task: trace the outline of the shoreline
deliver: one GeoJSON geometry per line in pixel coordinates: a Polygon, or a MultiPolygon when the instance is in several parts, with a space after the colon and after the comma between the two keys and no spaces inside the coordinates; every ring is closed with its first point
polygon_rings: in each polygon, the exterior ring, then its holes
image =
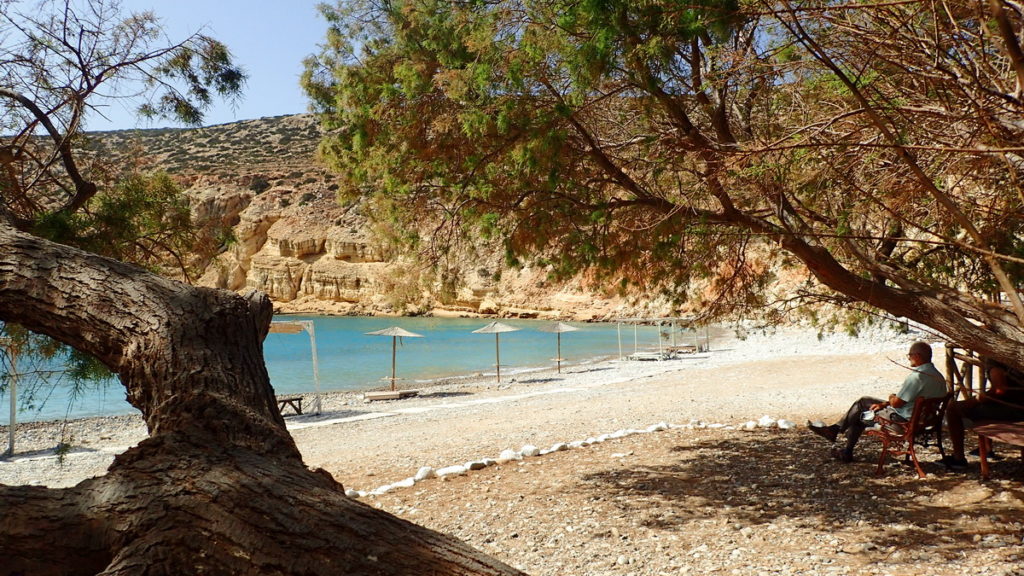
{"type": "MultiPolygon", "coordinates": [[[[471,412],[481,405],[509,405],[513,413],[535,392],[554,403],[569,401],[574,394],[584,396],[602,390],[627,396],[637,392],[615,392],[616,387],[645,387],[647,382],[686,378],[688,374],[767,363],[784,365],[788,359],[819,356],[836,358],[902,348],[917,335],[898,335],[887,331],[855,338],[834,334],[820,338],[810,330],[786,329],[744,337],[722,336],[707,354],[682,355],[679,359],[660,361],[636,361],[612,359],[564,366],[561,375],[552,367],[511,375],[498,384],[491,373],[449,378],[399,388],[420,390],[418,395],[398,400],[365,400],[363,393],[380,388],[321,392],[321,415],[311,414],[315,393],[302,394],[304,415],[286,415],[286,423],[302,449],[303,438],[336,428],[377,427],[387,420],[417,421],[439,418],[433,414],[471,412]]],[[[18,423],[14,456],[0,460],[0,483],[31,481],[63,485],[103,472],[115,454],[122,452],[148,436],[140,413],[69,420],[18,423]],[[44,474],[41,480],[26,470],[13,471],[19,461],[54,459],[89,461],[44,474]]],[[[703,420],[724,425],[736,425],[765,416],[793,421],[800,425],[817,403],[808,403],[806,408],[787,413],[767,405],[764,409],[750,406],[756,414],[729,414],[718,407],[703,420]]],[[[569,442],[616,431],[628,425],[609,429],[591,429],[584,435],[565,433],[563,438],[552,438],[552,442],[569,442]]],[[[303,451],[308,463],[315,467],[330,461],[330,456],[311,450],[309,456],[303,451]]],[[[844,405],[856,391],[830,390],[822,394],[822,400],[839,395],[844,405]]],[[[642,428],[663,421],[676,425],[686,424],[692,418],[671,422],[659,417],[633,423],[642,428]]],[[[491,452],[466,457],[495,457],[501,450],[491,452]]],[[[0,426],[0,439],[7,436],[7,426],[0,426]]]]}
{"type": "MultiPolygon", "coordinates": [[[[388,389],[389,378],[380,375],[387,373],[386,346],[375,341],[372,346],[352,340],[352,336],[361,336],[361,330],[345,326],[339,331],[346,336],[332,342],[331,328],[328,324],[326,340],[320,338],[320,388],[329,388],[320,394],[355,392],[360,393],[388,389]],[[380,357],[380,370],[362,356],[368,351],[380,357]],[[331,343],[344,346],[332,355],[331,343]],[[340,362],[336,358],[348,359],[340,362]]],[[[74,401],[70,419],[65,417],[68,406],[68,387],[60,384],[44,386],[48,393],[40,395],[46,404],[20,412],[17,419],[19,425],[34,422],[58,422],[136,414],[136,410],[125,401],[124,387],[115,378],[97,387],[87,385],[84,392],[74,401]]],[[[402,367],[408,376],[398,380],[404,388],[427,387],[454,381],[471,381],[494,376],[493,344],[489,348],[485,342],[464,354],[442,339],[442,348],[434,348],[442,355],[456,353],[460,357],[474,358],[473,362],[450,362],[445,365],[427,364],[424,370],[422,355],[412,362],[419,361],[419,371],[414,367],[402,367]]],[[[277,397],[315,396],[315,383],[310,376],[310,350],[303,340],[298,346],[298,351],[289,348],[294,342],[283,345],[279,342],[265,350],[265,359],[277,397]],[[300,361],[300,369],[307,371],[296,379],[294,365],[296,358],[300,361]]],[[[613,359],[626,352],[620,337],[618,355],[614,350],[615,326],[611,325],[611,341],[605,339],[595,345],[594,335],[571,354],[572,359],[562,364],[566,367],[583,366],[613,359]]],[[[554,366],[545,347],[530,344],[528,352],[513,349],[510,357],[518,362],[502,366],[502,377],[546,371],[554,366]]],[[[361,316],[326,316],[322,319],[328,322],[336,318],[363,320],[380,318],[361,316]]],[[[645,350],[657,348],[657,344],[648,341],[640,348],[645,350]]],[[[447,339],[453,331],[441,329],[447,339]]],[[[505,358],[507,344],[503,342],[502,353],[505,358]]],[[[7,418],[0,425],[0,432],[6,426],[7,418]]],[[[608,322],[596,322],[607,329],[608,322]]],[[[406,363],[411,359],[406,356],[402,363],[406,363]]]]}

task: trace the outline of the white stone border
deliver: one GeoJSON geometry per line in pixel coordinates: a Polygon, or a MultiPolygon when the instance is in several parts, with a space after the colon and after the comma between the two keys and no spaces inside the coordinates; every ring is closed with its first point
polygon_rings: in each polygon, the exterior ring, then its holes
{"type": "Polygon", "coordinates": [[[351,489],[345,489],[346,495],[352,498],[383,495],[398,489],[410,488],[416,484],[434,478],[445,479],[452,476],[459,476],[491,466],[562,451],[584,447],[637,434],[650,433],[674,429],[716,429],[749,431],[759,429],[777,428],[781,430],[789,430],[797,427],[794,422],[784,419],[777,420],[766,415],[755,421],[751,420],[737,425],[730,425],[714,423],[709,424],[699,420],[692,420],[687,424],[679,425],[662,422],[643,429],[623,429],[615,432],[566,443],[561,442],[544,449],[528,444],[521,447],[518,451],[510,449],[503,450],[496,458],[483,458],[436,469],[428,466],[420,468],[414,476],[367,491],[351,489]]]}

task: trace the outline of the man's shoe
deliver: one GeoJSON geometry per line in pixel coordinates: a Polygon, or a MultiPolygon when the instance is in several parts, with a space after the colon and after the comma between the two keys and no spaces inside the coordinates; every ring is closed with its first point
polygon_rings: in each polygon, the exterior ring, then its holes
{"type": "Polygon", "coordinates": [[[956,470],[963,470],[967,468],[968,464],[966,458],[960,458],[950,455],[946,455],[941,459],[941,463],[946,466],[947,469],[956,470]]]}
{"type": "MultiPolygon", "coordinates": [[[[987,453],[986,458],[991,461],[999,461],[1003,459],[1003,457],[991,450],[987,453]]],[[[977,448],[969,452],[970,455],[974,456],[978,456],[981,454],[977,448]]]]}
{"type": "Polygon", "coordinates": [[[834,459],[838,460],[844,463],[848,463],[853,462],[854,459],[852,451],[837,446],[832,449],[831,453],[834,459]]]}
{"type": "Polygon", "coordinates": [[[827,426],[813,423],[809,421],[807,424],[808,429],[814,433],[826,439],[831,443],[834,443],[839,433],[839,425],[831,425],[827,426]]]}

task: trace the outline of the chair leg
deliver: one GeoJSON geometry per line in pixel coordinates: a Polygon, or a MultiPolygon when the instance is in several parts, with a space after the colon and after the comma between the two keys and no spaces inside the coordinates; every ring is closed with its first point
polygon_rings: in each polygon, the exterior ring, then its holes
{"type": "Polygon", "coordinates": [[[881,476],[884,471],[884,465],[887,455],[889,451],[889,443],[883,438],[881,451],[876,469],[876,476],[881,476]]]}
{"type": "Polygon", "coordinates": [[[908,452],[911,458],[919,476],[919,478],[925,478],[926,474],[922,468],[920,464],[916,455],[916,452],[912,444],[908,447],[908,452]]]}
{"type": "Polygon", "coordinates": [[[978,440],[981,480],[988,480],[990,474],[988,460],[987,458],[989,449],[988,439],[980,434],[978,436],[978,440]]]}

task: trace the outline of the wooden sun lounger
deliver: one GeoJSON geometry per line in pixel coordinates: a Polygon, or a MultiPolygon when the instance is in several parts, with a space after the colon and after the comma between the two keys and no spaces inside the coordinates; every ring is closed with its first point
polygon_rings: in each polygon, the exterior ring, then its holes
{"type": "Polygon", "coordinates": [[[277,403],[279,407],[279,410],[283,416],[285,406],[289,406],[293,410],[294,414],[301,415],[302,413],[302,396],[288,396],[284,397],[277,397],[277,403]]]}

